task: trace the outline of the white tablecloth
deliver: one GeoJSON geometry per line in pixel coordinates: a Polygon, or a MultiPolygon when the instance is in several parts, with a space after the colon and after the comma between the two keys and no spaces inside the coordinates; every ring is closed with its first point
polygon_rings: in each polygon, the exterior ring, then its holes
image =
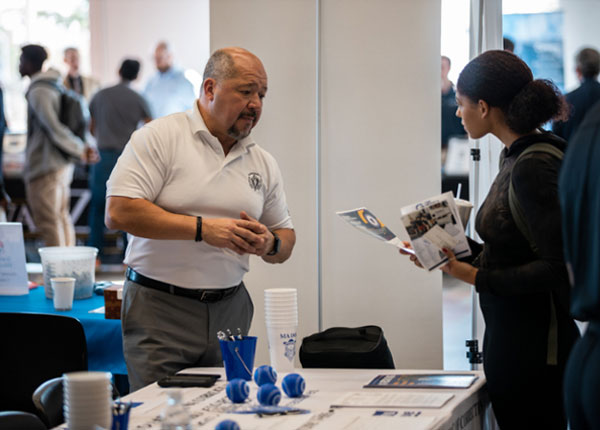
{"type": "MultiPolygon", "coordinates": [[[[296,369],[306,380],[306,390],[302,398],[292,399],[283,395],[280,405],[297,407],[310,410],[310,414],[262,417],[232,413],[237,409],[258,405],[256,398],[257,385],[253,382],[249,382],[251,389],[249,402],[241,405],[233,405],[225,395],[226,382],[222,368],[194,368],[185,370],[186,373],[221,373],[222,377],[212,388],[182,388],[183,399],[191,415],[194,430],[214,429],[222,419],[231,419],[237,422],[243,430],[284,429],[304,430],[367,429],[372,430],[405,429],[477,430],[482,429],[493,430],[495,426],[485,386],[485,379],[482,372],[473,372],[479,377],[469,389],[428,389],[416,388],[394,389],[367,389],[361,388],[379,374],[423,373],[445,373],[438,371],[406,370],[296,369]],[[333,403],[348,391],[375,390],[393,393],[450,393],[454,396],[440,408],[330,408],[333,403]],[[374,411],[388,411],[376,415],[374,411]]],[[[129,429],[160,429],[160,414],[166,403],[168,389],[152,384],[125,397],[123,400],[142,403],[131,410],[129,429]]],[[[276,384],[281,387],[281,374],[276,384]]]]}

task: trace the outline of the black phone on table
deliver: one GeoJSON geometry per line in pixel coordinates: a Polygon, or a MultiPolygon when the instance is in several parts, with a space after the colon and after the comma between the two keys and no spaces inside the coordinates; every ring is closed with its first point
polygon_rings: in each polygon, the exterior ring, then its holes
{"type": "Polygon", "coordinates": [[[171,375],[164,377],[157,381],[158,385],[161,387],[211,387],[220,378],[220,374],[201,374],[181,373],[179,374],[171,375]]]}

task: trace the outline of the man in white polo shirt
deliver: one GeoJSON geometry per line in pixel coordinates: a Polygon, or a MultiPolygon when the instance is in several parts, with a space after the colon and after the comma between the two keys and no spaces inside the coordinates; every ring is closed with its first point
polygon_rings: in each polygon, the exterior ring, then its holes
{"type": "Polygon", "coordinates": [[[108,181],[106,223],[109,228],[127,231],[133,236],[128,244],[125,261],[128,266],[122,305],[122,321],[125,357],[132,391],[184,368],[194,366],[218,366],[222,364],[216,332],[228,329],[248,334],[253,314],[253,305],[242,281],[249,268],[249,253],[259,256],[269,263],[281,263],[288,259],[295,243],[295,235],[287,207],[280,170],[274,158],[256,144],[249,133],[259,120],[267,87],[267,76],[260,59],[242,48],[225,48],[215,52],[207,62],[200,97],[191,110],[157,119],[133,134],[108,181]]]}

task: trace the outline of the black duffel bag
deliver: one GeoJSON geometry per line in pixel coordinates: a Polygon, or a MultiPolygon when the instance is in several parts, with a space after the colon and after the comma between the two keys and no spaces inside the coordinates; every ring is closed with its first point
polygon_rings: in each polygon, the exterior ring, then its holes
{"type": "Polygon", "coordinates": [[[299,353],[299,358],[303,368],[349,368],[364,369],[368,368],[379,369],[395,369],[392,355],[381,328],[377,326],[364,326],[355,328],[335,327],[326,330],[303,338],[299,353]]]}

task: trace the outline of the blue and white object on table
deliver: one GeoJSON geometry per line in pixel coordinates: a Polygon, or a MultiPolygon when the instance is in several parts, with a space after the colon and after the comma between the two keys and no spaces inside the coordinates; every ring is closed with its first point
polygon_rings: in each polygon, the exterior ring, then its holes
{"type": "Polygon", "coordinates": [[[269,406],[273,406],[278,405],[281,399],[281,392],[278,387],[271,383],[267,383],[259,387],[257,394],[258,401],[262,405],[269,406]]]}
{"type": "Polygon", "coordinates": [[[254,375],[254,380],[258,386],[261,386],[268,383],[274,384],[277,380],[277,373],[274,368],[268,365],[261,365],[255,370],[254,375]]]}
{"type": "Polygon", "coordinates": [[[306,384],[304,378],[300,375],[296,373],[292,373],[285,376],[282,381],[282,388],[286,395],[291,398],[300,397],[303,393],[305,389],[306,384]]]}
{"type": "Polygon", "coordinates": [[[243,403],[248,397],[250,392],[250,388],[245,380],[240,378],[236,378],[228,382],[226,389],[226,394],[229,399],[234,403],[243,403]]]}
{"type": "Polygon", "coordinates": [[[241,430],[241,429],[237,422],[236,422],[232,420],[224,420],[220,422],[219,422],[215,428],[215,430],[241,430]]]}

